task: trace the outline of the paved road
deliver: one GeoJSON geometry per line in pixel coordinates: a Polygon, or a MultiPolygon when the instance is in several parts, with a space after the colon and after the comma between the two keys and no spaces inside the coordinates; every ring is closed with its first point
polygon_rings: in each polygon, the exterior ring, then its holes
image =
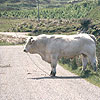
{"type": "MultiPolygon", "coordinates": [[[[64,69],[60,66],[58,64],[57,69],[57,77],[53,78],[51,78],[46,74],[36,67],[36,66],[30,59],[23,51],[23,47],[21,46],[0,46],[0,100],[100,100],[100,88],[97,87],[91,84],[75,75],[64,69]]],[[[42,61],[40,56],[36,55],[30,55],[32,59],[36,64],[48,73],[50,73],[50,65],[43,61],[42,61]]]]}

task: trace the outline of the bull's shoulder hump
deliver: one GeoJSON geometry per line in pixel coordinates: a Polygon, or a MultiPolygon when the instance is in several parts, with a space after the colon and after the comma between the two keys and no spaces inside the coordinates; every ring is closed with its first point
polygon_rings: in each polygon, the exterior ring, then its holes
{"type": "Polygon", "coordinates": [[[37,35],[37,39],[44,39],[48,38],[48,35],[43,34],[38,36],[37,35]]]}

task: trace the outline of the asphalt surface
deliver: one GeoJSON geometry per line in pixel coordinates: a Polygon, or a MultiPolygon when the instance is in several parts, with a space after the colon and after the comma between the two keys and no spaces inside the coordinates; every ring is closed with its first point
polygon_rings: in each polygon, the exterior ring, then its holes
{"type": "Polygon", "coordinates": [[[48,74],[49,74],[51,69],[49,64],[43,61],[39,55],[30,55],[30,57],[25,53],[23,51],[23,47],[21,46],[0,46],[0,100],[100,100],[100,88],[96,86],[95,86],[83,79],[75,75],[64,69],[59,65],[57,65],[57,73],[55,78],[51,78],[48,74]],[[41,71],[38,67],[42,68],[45,72],[41,71]],[[30,58],[31,56],[31,60],[30,58]]]}

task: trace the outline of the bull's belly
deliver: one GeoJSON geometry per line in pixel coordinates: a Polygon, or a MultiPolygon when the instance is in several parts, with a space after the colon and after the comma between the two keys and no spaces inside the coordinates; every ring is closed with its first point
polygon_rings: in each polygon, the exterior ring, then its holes
{"type": "Polygon", "coordinates": [[[78,52],[64,52],[59,54],[59,58],[65,57],[66,58],[74,58],[74,57],[79,55],[82,54],[81,51],[76,51],[78,52]]]}

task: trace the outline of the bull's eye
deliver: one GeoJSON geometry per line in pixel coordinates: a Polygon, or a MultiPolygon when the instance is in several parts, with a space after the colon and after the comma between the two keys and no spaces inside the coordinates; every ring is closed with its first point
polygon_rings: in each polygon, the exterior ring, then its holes
{"type": "Polygon", "coordinates": [[[30,45],[33,43],[30,41],[29,44],[30,45]]]}

